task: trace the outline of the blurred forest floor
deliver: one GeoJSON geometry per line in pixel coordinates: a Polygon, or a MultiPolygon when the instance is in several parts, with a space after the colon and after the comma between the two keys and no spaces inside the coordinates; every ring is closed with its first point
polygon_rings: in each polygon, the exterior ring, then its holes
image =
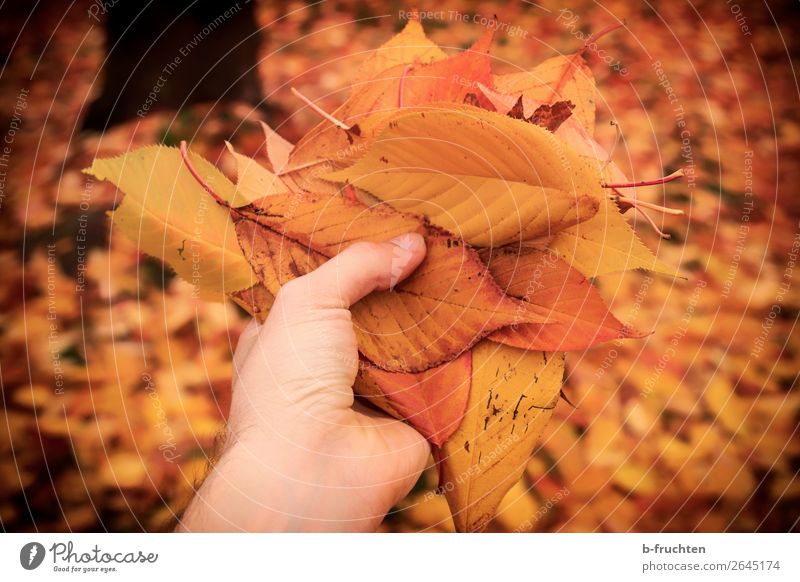
{"type": "MultiPolygon", "coordinates": [[[[655,2],[656,14],[646,3],[578,0],[565,4],[442,0],[434,5],[446,18],[423,22],[431,38],[451,52],[467,47],[483,30],[470,17],[475,13],[519,27],[519,34],[498,35],[492,53],[497,73],[529,68],[553,54],[575,52],[583,43],[574,31],[594,32],[621,18],[627,26],[600,41],[605,54],[586,53],[600,88],[597,140],[608,146],[614,141],[613,119],[623,134],[614,158],[632,179],[654,178],[684,166],[690,179],[638,191],[640,198],[684,209],[687,217],[670,217],[663,225],[673,238],[662,241],[641,221],[636,230],[665,262],[682,266],[687,281],[630,273],[596,282],[621,320],[655,332],[644,340],[612,343],[569,355],[566,395],[575,407],[562,400],[523,481],[510,492],[491,530],[505,531],[796,531],[800,514],[800,462],[797,322],[799,303],[795,265],[800,239],[800,114],[797,79],[791,61],[799,56],[790,3],[781,11],[752,3],[700,2],[655,2]]],[[[192,140],[193,148],[231,173],[223,139],[255,157],[263,156],[262,118],[293,142],[317,121],[288,90],[291,84],[329,110],[344,100],[361,52],[377,47],[399,29],[401,4],[345,0],[306,7],[303,3],[259,2],[254,10],[260,32],[257,71],[265,106],[242,101],[149,112],[99,132],[82,130],[82,119],[113,71],[101,70],[105,55],[103,27],[87,14],[93,4],[84,1],[35,13],[14,42],[22,23],[6,18],[1,26],[6,62],[0,90],[0,236],[0,306],[0,374],[4,411],[0,433],[0,524],[3,530],[135,531],[162,527],[189,497],[229,405],[231,352],[247,319],[235,306],[193,301],[191,289],[113,230],[105,213],[119,203],[119,193],[107,183],[96,183],[79,172],[96,156],[116,155],[149,143],[192,140]]],[[[451,531],[445,498],[432,495],[436,474],[430,469],[381,527],[387,531],[451,531]]]]}

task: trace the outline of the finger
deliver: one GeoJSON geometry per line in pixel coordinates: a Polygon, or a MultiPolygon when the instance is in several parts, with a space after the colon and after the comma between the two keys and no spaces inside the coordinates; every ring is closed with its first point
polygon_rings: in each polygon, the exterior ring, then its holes
{"type": "Polygon", "coordinates": [[[359,242],[352,245],[335,257],[314,271],[289,283],[282,289],[283,295],[282,300],[286,301],[288,296],[303,303],[307,308],[347,308],[373,291],[392,288],[412,273],[424,259],[426,250],[424,238],[416,233],[407,233],[384,243],[359,242]]]}

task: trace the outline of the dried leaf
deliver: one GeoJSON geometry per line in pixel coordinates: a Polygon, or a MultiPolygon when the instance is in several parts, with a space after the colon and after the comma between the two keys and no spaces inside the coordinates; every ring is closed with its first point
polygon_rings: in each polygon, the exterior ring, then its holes
{"type": "Polygon", "coordinates": [[[264,122],[260,122],[263,131],[265,136],[265,147],[268,160],[270,165],[269,170],[275,174],[279,174],[285,169],[294,146],[264,122]]]}
{"type": "Polygon", "coordinates": [[[465,411],[472,379],[471,352],[468,351],[452,361],[418,374],[408,374],[389,372],[368,366],[361,370],[362,380],[356,384],[356,391],[373,403],[376,395],[385,398],[389,408],[376,403],[380,408],[399,419],[405,420],[426,438],[432,445],[441,446],[459,426],[465,411]]]}
{"type": "Polygon", "coordinates": [[[254,159],[238,153],[230,143],[226,141],[226,147],[236,162],[237,174],[234,199],[230,202],[233,207],[243,206],[270,195],[289,191],[282,180],[254,159]]]}
{"type": "Polygon", "coordinates": [[[598,208],[599,178],[587,162],[570,152],[546,130],[498,114],[467,106],[433,111],[413,111],[395,116],[362,159],[349,168],[325,176],[331,180],[346,181],[367,191],[401,211],[423,214],[435,224],[462,236],[469,244],[480,246],[501,246],[511,242],[548,236],[593,216],[598,208]]]}
{"type": "Polygon", "coordinates": [[[508,116],[512,118],[529,122],[544,128],[551,132],[556,132],[561,125],[570,117],[575,106],[569,101],[558,101],[551,104],[542,103],[520,95],[507,94],[492,90],[483,85],[479,84],[481,90],[491,104],[494,111],[508,116]]]}
{"type": "Polygon", "coordinates": [[[477,83],[492,84],[491,64],[489,53],[494,33],[490,27],[470,48],[452,57],[423,66],[412,68],[405,77],[402,94],[403,106],[411,107],[433,103],[462,103],[467,95],[474,92],[477,83]]]}
{"type": "Polygon", "coordinates": [[[319,174],[344,167],[362,155],[373,138],[396,112],[400,105],[402,85],[402,100],[405,107],[441,102],[462,103],[466,95],[471,92],[477,83],[491,84],[490,60],[488,54],[492,33],[488,31],[471,48],[452,57],[409,69],[403,64],[387,69],[367,83],[355,88],[348,100],[331,115],[350,127],[358,126],[358,132],[347,131],[327,121],[323,121],[306,134],[293,150],[284,173],[289,174],[298,185],[297,191],[331,192],[330,185],[318,185],[319,174]]]}
{"type": "Polygon", "coordinates": [[[447,58],[446,54],[434,43],[427,37],[419,20],[409,19],[403,30],[375,50],[365,59],[353,81],[353,86],[357,87],[387,70],[400,65],[411,64],[420,65],[442,60],[447,58]]]}
{"type": "Polygon", "coordinates": [[[519,248],[509,247],[495,250],[482,250],[481,256],[496,281],[507,294],[553,310],[561,318],[548,324],[525,324],[501,329],[489,336],[492,341],[524,349],[550,351],[582,350],[608,340],[642,336],[613,317],[596,288],[583,276],[553,253],[530,248],[519,248]]]}
{"type": "Polygon", "coordinates": [[[252,316],[263,323],[265,320],[274,302],[274,296],[268,291],[264,285],[260,283],[256,283],[252,287],[234,292],[230,296],[232,301],[247,311],[252,316]]]}
{"type": "MultiPolygon", "coordinates": [[[[569,56],[558,56],[550,58],[529,71],[494,76],[493,81],[496,89],[503,93],[523,96],[540,103],[551,104],[557,101],[571,101],[575,106],[573,113],[590,135],[594,135],[595,119],[595,108],[597,93],[593,73],[581,55],[577,53],[569,56]]],[[[533,112],[526,111],[526,118],[533,112]]]]}
{"type": "Polygon", "coordinates": [[[588,220],[557,233],[548,247],[553,250],[573,267],[589,278],[610,273],[636,269],[643,269],[676,277],[677,271],[661,261],[643,244],[612,201],[606,199],[601,204],[598,213],[588,220]]]}
{"type": "Polygon", "coordinates": [[[526,121],[544,128],[551,132],[556,132],[563,123],[571,116],[574,105],[569,101],[557,101],[551,105],[547,104],[540,105],[526,121]]]}
{"type": "Polygon", "coordinates": [[[402,233],[416,230],[425,234],[428,251],[426,257],[414,274],[390,291],[373,293],[351,308],[361,353],[381,368],[392,371],[419,372],[453,359],[491,331],[515,322],[546,322],[547,318],[538,313],[536,306],[506,297],[491,278],[475,252],[449,233],[426,227],[417,219],[380,206],[370,208],[340,197],[285,195],[275,195],[260,201],[237,220],[236,229],[242,249],[262,283],[274,295],[285,282],[311,271],[352,243],[360,241],[386,241],[402,233]]]}
{"type": "MultiPolygon", "coordinates": [[[[84,172],[101,180],[109,180],[125,193],[123,200],[112,216],[115,225],[144,251],[166,262],[182,277],[195,285],[204,296],[221,301],[222,295],[250,287],[256,280],[238,245],[232,221],[227,210],[216,204],[185,167],[178,149],[161,146],[148,146],[115,158],[97,160],[84,172]]],[[[220,172],[201,157],[190,153],[195,168],[223,199],[230,202],[234,201],[234,185],[220,172]]]]}
{"type": "Polygon", "coordinates": [[[528,459],[558,400],[564,369],[564,354],[520,350],[483,340],[473,348],[473,380],[466,413],[459,428],[442,448],[440,467],[442,483],[458,531],[480,531],[492,518],[505,494],[519,479],[527,465],[528,459]]]}

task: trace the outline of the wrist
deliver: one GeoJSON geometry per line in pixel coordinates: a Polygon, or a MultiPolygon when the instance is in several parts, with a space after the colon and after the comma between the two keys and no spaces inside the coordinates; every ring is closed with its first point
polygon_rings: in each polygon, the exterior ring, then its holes
{"type": "Polygon", "coordinates": [[[228,444],[197,492],[185,515],[181,529],[188,531],[290,531],[294,528],[291,519],[294,505],[292,500],[291,479],[281,473],[281,468],[267,464],[262,456],[255,455],[251,444],[238,439],[228,444]]]}
{"type": "MultiPolygon", "coordinates": [[[[219,459],[189,506],[180,529],[184,531],[260,531],[278,532],[301,531],[374,531],[384,515],[373,515],[369,508],[362,506],[358,490],[350,485],[348,471],[343,470],[341,457],[325,451],[323,439],[307,438],[300,442],[264,437],[264,432],[248,431],[229,439],[219,459]]],[[[328,431],[328,438],[335,441],[335,431],[328,431]]]]}

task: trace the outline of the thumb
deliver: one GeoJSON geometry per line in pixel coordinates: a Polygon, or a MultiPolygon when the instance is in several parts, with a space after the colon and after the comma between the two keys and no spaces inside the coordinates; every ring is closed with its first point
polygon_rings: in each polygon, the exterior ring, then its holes
{"type": "Polygon", "coordinates": [[[314,271],[293,281],[285,286],[282,300],[300,300],[309,308],[347,308],[375,290],[390,289],[411,274],[423,260],[426,252],[425,242],[422,236],[416,233],[406,233],[384,243],[358,242],[352,245],[314,271]]]}
{"type": "Polygon", "coordinates": [[[239,382],[234,390],[230,418],[247,425],[256,413],[261,417],[251,423],[264,425],[265,417],[280,425],[306,426],[300,419],[309,417],[308,411],[322,404],[328,410],[343,410],[353,405],[352,387],[357,372],[358,358],[356,337],[348,308],[354,303],[376,289],[387,289],[407,277],[424,259],[426,248],[423,236],[409,232],[384,243],[355,243],[312,272],[287,283],[280,289],[266,322],[261,326],[253,324],[247,331],[235,357],[239,382]]]}

